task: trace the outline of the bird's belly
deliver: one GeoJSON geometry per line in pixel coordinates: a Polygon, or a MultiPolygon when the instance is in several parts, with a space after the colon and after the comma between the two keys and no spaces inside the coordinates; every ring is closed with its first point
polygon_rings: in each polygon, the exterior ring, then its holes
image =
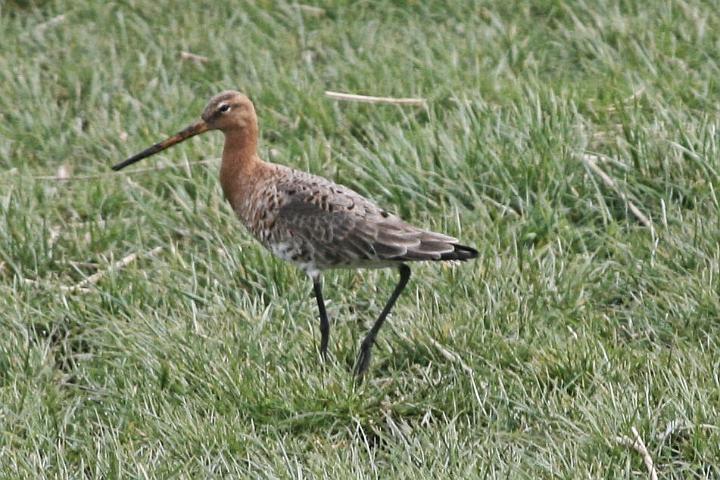
{"type": "Polygon", "coordinates": [[[308,274],[312,276],[318,273],[321,269],[313,258],[308,249],[299,242],[289,241],[288,240],[278,242],[266,243],[267,248],[277,257],[289,262],[293,263],[308,274]]]}

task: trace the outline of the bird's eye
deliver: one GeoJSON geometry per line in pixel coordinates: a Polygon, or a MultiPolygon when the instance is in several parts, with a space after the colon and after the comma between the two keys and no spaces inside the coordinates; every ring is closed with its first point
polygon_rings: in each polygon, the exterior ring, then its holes
{"type": "Polygon", "coordinates": [[[222,104],[224,105],[220,106],[219,110],[221,113],[225,113],[229,111],[230,109],[230,105],[226,104],[222,104]]]}

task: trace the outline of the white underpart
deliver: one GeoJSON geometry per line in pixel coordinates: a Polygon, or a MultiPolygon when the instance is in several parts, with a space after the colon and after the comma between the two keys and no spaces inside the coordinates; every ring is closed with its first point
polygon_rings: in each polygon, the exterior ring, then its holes
{"type": "Polygon", "coordinates": [[[316,263],[312,261],[297,261],[291,258],[299,253],[300,249],[297,244],[290,242],[280,242],[271,245],[270,248],[272,253],[279,258],[294,264],[313,278],[319,275],[320,271],[317,267],[316,263]]]}

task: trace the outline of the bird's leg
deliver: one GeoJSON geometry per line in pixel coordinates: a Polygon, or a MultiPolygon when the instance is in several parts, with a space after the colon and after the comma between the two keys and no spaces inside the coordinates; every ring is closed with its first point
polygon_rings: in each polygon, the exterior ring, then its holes
{"type": "Polygon", "coordinates": [[[366,336],[361,343],[360,350],[354,372],[357,378],[361,380],[369,365],[371,357],[371,350],[375,342],[377,334],[385,320],[385,319],[408,282],[411,274],[410,268],[402,263],[399,267],[400,278],[398,283],[378,318],[366,336]]]}
{"type": "Polygon", "coordinates": [[[320,319],[320,327],[321,337],[320,350],[322,358],[325,362],[327,359],[327,352],[329,340],[330,326],[325,307],[324,300],[322,294],[322,279],[319,274],[312,277],[314,291],[318,306],[320,319]]]}

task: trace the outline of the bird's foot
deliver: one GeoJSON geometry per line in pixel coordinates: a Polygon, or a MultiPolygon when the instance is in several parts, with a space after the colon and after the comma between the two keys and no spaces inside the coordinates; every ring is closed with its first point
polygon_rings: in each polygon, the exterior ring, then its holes
{"type": "Polygon", "coordinates": [[[361,383],[368,369],[371,359],[371,354],[372,342],[366,342],[364,341],[361,346],[356,363],[354,369],[354,374],[358,383],[361,383]]]}

